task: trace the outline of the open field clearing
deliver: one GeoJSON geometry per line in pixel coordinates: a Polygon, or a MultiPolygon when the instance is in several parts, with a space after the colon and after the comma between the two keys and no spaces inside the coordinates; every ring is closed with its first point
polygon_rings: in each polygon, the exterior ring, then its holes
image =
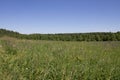
{"type": "Polygon", "coordinates": [[[110,42],[75,42],[67,41],[69,42],[63,41],[46,41],[36,40],[38,41],[32,40],[27,40],[7,39],[3,39],[1,40],[0,41],[0,80],[120,80],[120,42],[116,41],[110,42]]]}

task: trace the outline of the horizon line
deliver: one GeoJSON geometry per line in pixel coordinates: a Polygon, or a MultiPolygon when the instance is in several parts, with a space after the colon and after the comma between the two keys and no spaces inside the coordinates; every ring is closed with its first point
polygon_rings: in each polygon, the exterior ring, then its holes
{"type": "Polygon", "coordinates": [[[29,35],[34,34],[74,34],[87,33],[115,33],[120,32],[119,30],[117,31],[97,31],[85,32],[64,32],[52,33],[41,33],[37,32],[29,33],[22,33],[16,30],[8,29],[4,28],[0,28],[1,29],[5,30],[10,31],[16,32],[20,34],[25,34],[29,35]]]}

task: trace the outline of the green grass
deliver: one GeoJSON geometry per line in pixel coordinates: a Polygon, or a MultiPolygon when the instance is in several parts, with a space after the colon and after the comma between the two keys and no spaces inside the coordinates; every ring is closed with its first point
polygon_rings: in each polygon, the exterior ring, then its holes
{"type": "Polygon", "coordinates": [[[0,80],[120,80],[120,42],[72,42],[52,41],[39,41],[25,40],[7,39],[5,40],[0,40],[0,80]]]}

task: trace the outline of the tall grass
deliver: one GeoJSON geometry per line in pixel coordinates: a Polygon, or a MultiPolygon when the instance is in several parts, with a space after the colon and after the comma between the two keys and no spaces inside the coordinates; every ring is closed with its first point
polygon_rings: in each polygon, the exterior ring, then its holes
{"type": "Polygon", "coordinates": [[[0,47],[0,80],[120,80],[120,42],[72,42],[52,41],[41,41],[21,40],[9,40],[7,41],[0,41],[0,45],[2,45],[2,47],[0,47]],[[8,49],[4,49],[7,48],[3,46],[9,46],[10,50],[10,52],[6,53],[8,49]],[[15,53],[14,51],[15,49],[15,53]]]}

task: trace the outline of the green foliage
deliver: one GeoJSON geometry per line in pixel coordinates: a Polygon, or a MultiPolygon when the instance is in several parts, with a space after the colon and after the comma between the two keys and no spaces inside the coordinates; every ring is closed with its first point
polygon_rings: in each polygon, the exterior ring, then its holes
{"type": "MultiPolygon", "coordinates": [[[[120,42],[115,41],[111,42],[78,42],[72,41],[67,42],[63,41],[44,41],[36,40],[38,41],[32,40],[15,40],[13,41],[7,40],[7,42],[5,41],[0,42],[0,44],[3,43],[6,45],[12,46],[14,43],[17,51],[17,54],[15,55],[4,54],[5,52],[4,48],[0,48],[0,80],[119,80],[120,78],[120,57],[119,59],[120,53],[120,42]],[[2,51],[3,49],[3,53],[2,51]]],[[[11,47],[14,48],[14,47],[15,46],[11,47]]]]}
{"type": "Polygon", "coordinates": [[[1,43],[4,50],[6,54],[10,54],[13,55],[17,53],[17,50],[16,50],[14,45],[16,45],[11,42],[12,41],[6,40],[2,40],[1,43]]]}
{"type": "Polygon", "coordinates": [[[20,39],[36,40],[46,40],[61,41],[120,41],[120,32],[113,33],[109,32],[103,32],[89,33],[69,33],[55,34],[33,34],[25,35],[27,34],[22,34],[15,32],[3,29],[0,29],[0,37],[4,36],[8,36],[20,39]]]}

